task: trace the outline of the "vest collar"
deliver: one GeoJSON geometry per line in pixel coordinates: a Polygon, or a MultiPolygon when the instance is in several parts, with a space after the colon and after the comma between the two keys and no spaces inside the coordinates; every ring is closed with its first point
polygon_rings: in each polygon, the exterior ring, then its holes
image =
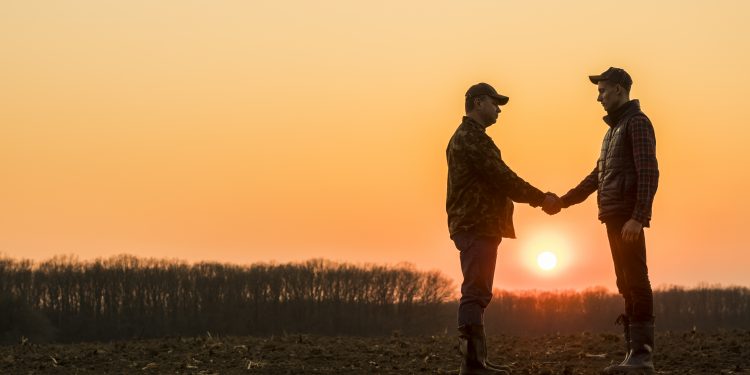
{"type": "Polygon", "coordinates": [[[634,99],[625,103],[621,106],[612,112],[608,112],[608,115],[603,117],[604,122],[611,127],[615,127],[622,119],[627,118],[631,116],[636,113],[640,112],[640,104],[638,99],[634,99]]]}

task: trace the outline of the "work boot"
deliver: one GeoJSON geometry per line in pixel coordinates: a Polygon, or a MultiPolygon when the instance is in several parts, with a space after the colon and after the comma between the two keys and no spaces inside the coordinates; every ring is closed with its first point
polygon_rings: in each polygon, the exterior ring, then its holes
{"type": "Polygon", "coordinates": [[[486,363],[486,344],[484,336],[484,330],[483,325],[463,325],[459,327],[459,347],[462,357],[459,375],[509,375],[509,371],[497,370],[488,367],[486,363]]]}
{"type": "Polygon", "coordinates": [[[622,364],[608,368],[606,374],[648,375],[654,374],[653,356],[654,344],[654,325],[653,320],[642,322],[630,322],[630,350],[626,359],[622,364]]]}
{"type": "Polygon", "coordinates": [[[504,371],[508,373],[511,373],[511,368],[508,366],[492,363],[488,358],[489,351],[487,350],[486,339],[486,334],[484,330],[484,326],[482,324],[482,330],[481,335],[484,348],[483,354],[485,355],[484,359],[486,367],[498,371],[504,371]]]}
{"type": "Polygon", "coordinates": [[[615,325],[622,325],[624,331],[625,353],[625,357],[623,361],[618,364],[614,364],[605,368],[604,371],[605,374],[612,370],[616,367],[622,365],[626,363],[630,355],[630,321],[628,316],[624,314],[620,314],[615,321],[615,325]]]}

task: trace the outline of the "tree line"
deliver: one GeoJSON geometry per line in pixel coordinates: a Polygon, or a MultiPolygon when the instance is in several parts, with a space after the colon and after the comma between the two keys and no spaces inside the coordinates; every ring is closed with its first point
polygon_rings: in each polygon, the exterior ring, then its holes
{"type": "Polygon", "coordinates": [[[300,263],[237,265],[204,262],[192,265],[173,260],[146,259],[122,255],[83,263],[72,257],[57,257],[38,264],[28,260],[0,259],[0,334],[8,341],[24,331],[46,340],[100,340],[171,335],[199,335],[208,332],[238,335],[265,335],[283,332],[308,332],[322,334],[357,334],[368,335],[397,330],[416,333],[426,329],[431,322],[411,320],[453,297],[452,281],[436,271],[422,272],[407,264],[393,266],[344,264],[318,259],[300,263]]]}
{"type": "MultiPolygon", "coordinates": [[[[188,264],[177,260],[149,259],[121,255],[112,258],[83,262],[73,257],[56,257],[41,263],[0,257],[0,342],[13,343],[23,336],[38,341],[77,341],[213,334],[240,335],[266,335],[288,333],[305,333],[329,335],[380,335],[398,331],[404,334],[434,334],[454,331],[457,302],[456,285],[438,271],[421,271],[410,265],[355,265],[318,259],[297,263],[240,265],[213,263],[188,264]]],[[[543,333],[617,330],[613,322],[622,309],[621,297],[599,288],[582,291],[542,292],[520,292],[498,291],[484,316],[488,331],[518,335],[543,333]]],[[[704,286],[695,289],[669,288],[655,292],[655,311],[658,329],[684,330],[689,329],[750,328],[750,289],[739,287],[724,288],[704,286]]]]}
{"type": "MultiPolygon", "coordinates": [[[[624,304],[621,296],[601,287],[584,290],[580,292],[574,291],[543,292],[535,291],[514,292],[495,291],[492,302],[485,313],[485,322],[487,329],[495,333],[526,334],[562,333],[614,331],[620,332],[622,328],[614,326],[617,318],[624,310],[624,304]]],[[[743,287],[726,287],[702,285],[695,288],[688,289],[676,286],[665,287],[654,291],[654,310],[656,329],[674,331],[732,329],[750,329],[750,289],[743,287]]]]}

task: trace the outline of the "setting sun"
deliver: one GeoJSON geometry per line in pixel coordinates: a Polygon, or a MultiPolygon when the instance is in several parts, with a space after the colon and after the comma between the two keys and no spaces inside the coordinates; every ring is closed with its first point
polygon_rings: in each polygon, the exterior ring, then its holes
{"type": "Polygon", "coordinates": [[[537,260],[538,265],[541,269],[546,270],[550,270],[554,268],[557,264],[557,256],[553,253],[548,251],[544,251],[538,255],[537,260]]]}
{"type": "Polygon", "coordinates": [[[551,228],[539,228],[539,232],[529,233],[528,239],[524,239],[521,244],[522,252],[519,254],[520,260],[525,266],[528,273],[526,277],[534,279],[536,283],[544,284],[544,280],[555,281],[547,287],[552,288],[559,284],[560,278],[570,277],[570,270],[571,260],[575,261],[576,255],[565,234],[551,228]]]}

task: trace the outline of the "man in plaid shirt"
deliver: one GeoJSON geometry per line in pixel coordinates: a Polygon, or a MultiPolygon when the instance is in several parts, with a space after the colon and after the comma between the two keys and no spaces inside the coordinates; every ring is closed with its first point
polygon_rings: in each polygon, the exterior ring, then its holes
{"type": "Polygon", "coordinates": [[[636,370],[650,375],[654,370],[652,358],[654,343],[653,297],[647,269],[644,227],[649,227],[653,200],[657,189],[659,174],[655,150],[655,137],[653,127],[649,119],[641,110],[639,100],[630,100],[629,96],[632,80],[629,74],[622,69],[611,67],[600,75],[588,77],[598,88],[598,100],[607,112],[604,121],[609,127],[602,144],[601,153],[595,168],[580,184],[561,197],[563,208],[582,202],[594,191],[598,191],[597,198],[600,219],[606,226],[616,274],[618,291],[625,299],[625,312],[616,321],[624,325],[627,354],[622,363],[607,367],[604,373],[615,374],[636,370]]]}

